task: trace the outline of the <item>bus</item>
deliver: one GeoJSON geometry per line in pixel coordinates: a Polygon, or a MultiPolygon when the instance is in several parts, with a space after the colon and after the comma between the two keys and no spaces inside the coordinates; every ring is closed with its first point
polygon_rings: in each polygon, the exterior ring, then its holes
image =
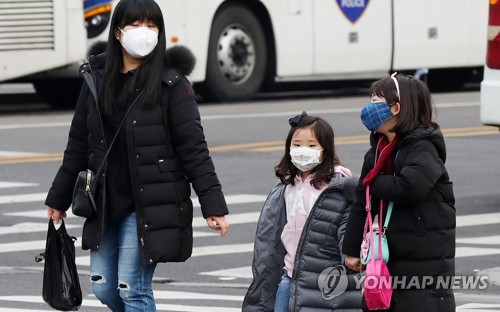
{"type": "MultiPolygon", "coordinates": [[[[158,0],[165,19],[168,46],[181,44],[189,47],[197,58],[197,65],[190,78],[196,89],[207,101],[238,101],[251,99],[263,88],[278,82],[301,81],[348,80],[377,79],[393,71],[413,73],[418,70],[428,71],[429,83],[434,82],[441,84],[460,84],[468,80],[473,70],[483,70],[485,49],[482,38],[486,38],[488,6],[487,1],[465,0],[248,0],[158,0]]],[[[84,22],[87,32],[86,45],[106,40],[111,14],[119,0],[84,0],[84,22]]],[[[37,92],[54,95],[56,84],[40,80],[34,83],[37,92]]],[[[19,4],[33,2],[74,3],[78,0],[19,0],[19,4]]],[[[76,28],[80,27],[78,18],[72,18],[76,28]]],[[[0,49],[0,63],[5,59],[0,49]]],[[[59,87],[58,99],[63,96],[59,87]]],[[[74,93],[69,86],[65,89],[74,93]]],[[[0,35],[3,26],[0,21],[0,35]]]]}
{"type": "Polygon", "coordinates": [[[482,124],[500,127],[500,1],[496,0],[490,0],[490,6],[489,13],[487,53],[484,71],[484,79],[481,83],[480,98],[480,116],[482,124]]]}

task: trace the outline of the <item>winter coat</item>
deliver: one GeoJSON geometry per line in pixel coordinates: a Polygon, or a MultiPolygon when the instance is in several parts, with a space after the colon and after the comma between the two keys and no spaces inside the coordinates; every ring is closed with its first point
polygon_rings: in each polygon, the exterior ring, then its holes
{"type": "MultiPolygon", "coordinates": [[[[162,82],[162,101],[149,110],[138,104],[134,106],[127,117],[123,126],[127,134],[128,160],[130,173],[137,220],[137,230],[143,263],[171,262],[184,261],[191,256],[193,243],[192,230],[193,207],[190,197],[191,190],[190,183],[198,196],[204,217],[225,215],[229,212],[208,151],[193,90],[186,77],[193,69],[195,62],[194,57],[188,49],[183,47],[175,47],[167,50],[162,82]]],[[[71,125],[63,162],[54,180],[45,202],[47,206],[64,211],[71,205],[73,188],[79,171],[89,168],[96,172],[103,159],[109,143],[105,140],[101,115],[98,104],[99,92],[101,86],[105,60],[105,52],[96,56],[89,57],[89,62],[81,66],[80,71],[84,81],[71,125]]],[[[97,251],[106,225],[108,212],[105,195],[106,165],[102,174],[99,176],[97,194],[98,213],[85,221],[82,238],[82,248],[97,251]]]]}
{"type": "MultiPolygon", "coordinates": [[[[443,136],[439,128],[419,128],[404,137],[400,137],[394,153],[394,175],[378,175],[371,185],[372,203],[373,211],[378,211],[379,200],[394,201],[394,206],[387,232],[386,231],[390,257],[388,267],[392,276],[407,277],[407,284],[414,275],[421,281],[423,276],[453,276],[455,272],[455,236],[456,218],[453,189],[445,166],[446,150],[443,136]]],[[[420,311],[433,312],[454,311],[454,299],[452,290],[440,289],[434,285],[428,285],[426,290],[394,290],[391,306],[392,311],[420,311]]],[[[373,167],[377,142],[376,135],[372,133],[371,142],[371,149],[366,153],[359,183],[356,189],[356,198],[347,225],[342,253],[359,258],[364,225],[366,217],[365,204],[365,187],[361,181],[373,167]]]]}
{"type": "MultiPolygon", "coordinates": [[[[301,236],[296,255],[291,287],[290,311],[359,311],[361,303],[361,290],[355,290],[355,283],[352,275],[348,275],[348,290],[341,295],[332,299],[324,299],[318,285],[318,280],[322,271],[328,268],[342,265],[341,248],[345,226],[353,199],[355,184],[340,174],[336,173],[329,186],[321,193],[311,210],[301,236]]],[[[284,194],[286,185],[279,183],[269,195],[264,205],[258,222],[255,241],[253,264],[253,280],[244,299],[242,312],[267,311],[273,311],[277,290],[283,273],[284,259],[286,252],[280,237],[287,220],[284,194]]]]}

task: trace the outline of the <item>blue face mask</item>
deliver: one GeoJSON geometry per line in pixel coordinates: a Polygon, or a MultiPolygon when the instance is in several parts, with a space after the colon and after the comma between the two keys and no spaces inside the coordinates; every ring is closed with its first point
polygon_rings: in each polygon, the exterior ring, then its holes
{"type": "Polygon", "coordinates": [[[371,102],[366,104],[361,111],[361,120],[367,129],[372,132],[376,131],[379,127],[390,119],[393,115],[390,109],[390,104],[385,102],[371,102]]]}

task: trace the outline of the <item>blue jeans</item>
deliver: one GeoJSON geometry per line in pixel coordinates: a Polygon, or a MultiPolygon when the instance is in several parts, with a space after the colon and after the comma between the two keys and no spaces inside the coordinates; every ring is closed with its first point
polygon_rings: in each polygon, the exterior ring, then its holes
{"type": "Polygon", "coordinates": [[[274,312],[289,312],[290,294],[291,278],[287,276],[287,271],[283,270],[284,272],[282,276],[281,281],[279,285],[277,290],[275,304],[274,308],[274,312]]]}
{"type": "Polygon", "coordinates": [[[112,311],[117,312],[125,311],[152,312],[156,311],[152,288],[152,279],[156,264],[150,265],[142,265],[137,234],[136,216],[135,212],[123,219],[118,221],[109,220],[98,251],[97,252],[91,251],[90,256],[90,276],[92,290],[94,294],[101,302],[109,307],[112,311]]]}

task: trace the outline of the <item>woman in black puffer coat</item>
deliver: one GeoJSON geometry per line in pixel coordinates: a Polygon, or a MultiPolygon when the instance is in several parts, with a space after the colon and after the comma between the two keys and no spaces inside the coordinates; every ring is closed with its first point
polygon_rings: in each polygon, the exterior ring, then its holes
{"type": "Polygon", "coordinates": [[[420,312],[438,312],[455,311],[454,295],[450,283],[446,285],[438,284],[439,278],[445,281],[455,273],[455,236],[456,218],[453,189],[445,166],[446,150],[443,136],[437,124],[432,121],[432,110],[430,93],[422,82],[410,76],[398,75],[375,81],[370,90],[371,102],[363,109],[361,117],[364,124],[371,132],[371,148],[365,156],[359,184],[356,190],[356,198],[347,224],[343,247],[343,252],[346,256],[346,265],[354,270],[361,271],[360,256],[360,248],[366,216],[365,203],[365,189],[369,184],[372,197],[372,207],[378,212],[380,198],[386,202],[395,202],[387,232],[387,236],[390,258],[387,264],[392,276],[406,282],[395,286],[389,311],[420,312]]]}
{"type": "Polygon", "coordinates": [[[73,187],[80,171],[90,169],[95,172],[103,162],[103,171],[98,177],[98,186],[96,194],[97,211],[85,221],[82,238],[82,248],[91,250],[90,261],[91,283],[94,295],[113,311],[135,310],[140,311],[155,311],[151,282],[157,262],[183,262],[191,256],[193,244],[192,228],[193,206],[190,198],[191,184],[199,198],[203,215],[209,226],[225,235],[228,228],[225,216],[228,212],[220,184],[207,148],[193,89],[185,76],[192,71],[195,61],[191,52],[182,46],[166,50],[165,26],[159,6],[152,0],[121,0],[114,10],[106,52],[89,57],[89,62],[81,66],[80,73],[84,81],[71,126],[63,162],[54,180],[45,202],[48,207],[48,217],[57,221],[65,217],[72,200],[73,187]],[[115,133],[118,133],[107,159],[103,161],[115,133]],[[124,125],[117,131],[122,120],[124,125]],[[137,97],[136,105],[131,105],[137,97]]]}

